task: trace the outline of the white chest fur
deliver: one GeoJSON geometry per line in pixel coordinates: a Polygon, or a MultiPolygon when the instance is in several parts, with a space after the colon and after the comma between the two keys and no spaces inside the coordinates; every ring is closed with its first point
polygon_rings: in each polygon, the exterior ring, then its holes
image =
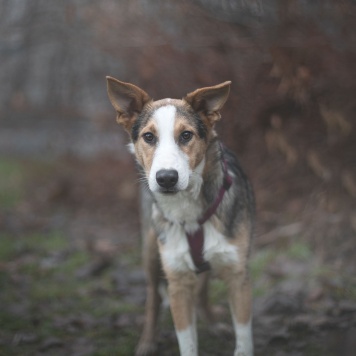
{"type": "MultiPolygon", "coordinates": [[[[165,233],[165,242],[161,250],[161,256],[165,265],[171,269],[178,272],[194,271],[195,269],[190,253],[189,247],[185,231],[182,225],[178,224],[172,224],[170,228],[165,233]]],[[[217,231],[209,221],[204,224],[204,248],[203,253],[205,260],[211,264],[213,269],[218,268],[227,264],[236,263],[238,260],[238,250],[236,246],[228,242],[227,238],[217,231]]]]}
{"type": "MultiPolygon", "coordinates": [[[[184,191],[176,194],[167,198],[167,197],[160,195],[156,195],[156,199],[161,209],[156,213],[160,214],[162,213],[167,220],[172,222],[180,226],[183,223],[189,226],[192,225],[194,230],[196,226],[196,222],[198,218],[202,213],[202,209],[200,199],[195,197],[188,191],[184,191]]],[[[155,218],[155,215],[152,217],[155,218]]]]}

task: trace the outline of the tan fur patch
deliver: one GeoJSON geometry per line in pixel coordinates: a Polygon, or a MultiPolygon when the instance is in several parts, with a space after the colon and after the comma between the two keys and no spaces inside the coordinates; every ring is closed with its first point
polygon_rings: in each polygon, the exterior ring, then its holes
{"type": "Polygon", "coordinates": [[[150,132],[156,136],[157,136],[157,129],[154,123],[155,122],[149,121],[147,125],[143,127],[139,133],[139,137],[136,143],[135,144],[135,148],[136,156],[139,162],[142,165],[147,175],[152,165],[155,150],[155,146],[151,145],[144,141],[143,137],[142,137],[144,133],[146,133],[150,132]]]}
{"type": "Polygon", "coordinates": [[[139,162],[144,169],[146,173],[147,174],[148,174],[153,160],[155,148],[142,142],[144,140],[140,139],[138,143],[137,142],[135,146],[136,148],[136,156],[139,162]]]}
{"type": "Polygon", "coordinates": [[[203,159],[206,151],[207,144],[204,140],[200,138],[197,131],[194,126],[192,126],[187,118],[178,115],[176,118],[174,131],[175,139],[180,148],[189,158],[189,166],[193,171],[203,159]],[[184,144],[179,144],[179,136],[185,131],[189,131],[193,133],[193,137],[188,143],[184,144]]]}

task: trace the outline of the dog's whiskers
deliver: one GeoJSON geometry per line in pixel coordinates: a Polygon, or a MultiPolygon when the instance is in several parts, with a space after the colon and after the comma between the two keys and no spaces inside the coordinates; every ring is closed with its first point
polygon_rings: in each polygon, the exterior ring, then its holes
{"type": "Polygon", "coordinates": [[[143,173],[141,177],[139,177],[136,181],[136,183],[142,185],[144,189],[146,192],[150,192],[149,186],[148,183],[148,179],[147,175],[143,173]]]}

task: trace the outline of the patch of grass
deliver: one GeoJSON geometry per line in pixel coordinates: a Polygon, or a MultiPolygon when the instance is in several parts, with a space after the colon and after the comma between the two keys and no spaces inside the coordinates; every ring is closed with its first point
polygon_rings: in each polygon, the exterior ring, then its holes
{"type": "Polygon", "coordinates": [[[128,329],[119,331],[115,330],[103,330],[94,336],[97,341],[97,350],[92,356],[106,356],[111,355],[120,356],[133,355],[139,338],[139,334],[138,330],[128,329]]]}
{"type": "Polygon", "coordinates": [[[318,265],[313,269],[311,274],[311,278],[320,280],[329,295],[335,300],[345,300],[356,301],[356,280],[354,276],[345,273],[343,274],[338,270],[333,268],[329,265],[318,265]]]}
{"type": "MultiPolygon", "coordinates": [[[[46,278],[40,283],[33,283],[31,288],[30,295],[31,300],[35,300],[39,303],[47,302],[48,304],[53,303],[57,303],[69,297],[76,297],[78,301],[79,296],[77,292],[73,288],[75,284],[70,281],[63,281],[61,283],[53,278],[46,278]]],[[[76,283],[76,288],[78,288],[78,283],[76,283]]]]}
{"type": "Polygon", "coordinates": [[[276,251],[274,251],[271,249],[263,249],[253,254],[249,265],[250,269],[250,272],[253,280],[257,280],[258,279],[264,274],[267,267],[271,262],[277,255],[276,251]]]}
{"type": "Polygon", "coordinates": [[[289,247],[285,253],[286,253],[286,255],[293,259],[300,260],[302,261],[307,260],[311,257],[312,253],[310,246],[306,242],[300,241],[294,241],[289,247]]]}
{"type": "MultiPolygon", "coordinates": [[[[136,267],[141,265],[142,263],[142,251],[141,247],[137,246],[134,246],[120,255],[120,259],[123,264],[129,267],[136,267]]],[[[134,239],[137,241],[140,240],[138,237],[134,239]]]]}
{"type": "Polygon", "coordinates": [[[98,278],[93,277],[83,278],[78,277],[78,271],[82,268],[86,268],[93,258],[92,253],[85,250],[74,249],[70,244],[67,238],[57,231],[44,234],[35,234],[19,236],[5,235],[0,240],[0,304],[7,307],[0,309],[1,338],[3,342],[0,346],[0,355],[36,354],[41,344],[49,338],[56,337],[66,345],[78,334],[88,339],[95,349],[100,350],[93,355],[124,355],[133,354],[138,340],[140,331],[134,327],[120,330],[113,328],[109,323],[115,315],[137,313],[137,305],[121,299],[115,292],[112,282],[112,266],[98,278]],[[21,341],[21,335],[33,337],[33,341],[21,341]],[[83,316],[83,326],[80,321],[72,327],[71,320],[80,320],[83,316]],[[85,323],[86,317],[94,322],[85,323]],[[15,338],[20,342],[12,342],[15,338]]]}
{"type": "Polygon", "coordinates": [[[17,249],[15,238],[15,237],[3,234],[1,234],[0,239],[0,261],[4,261],[9,260],[13,257],[17,249]]]}
{"type": "Polygon", "coordinates": [[[134,313],[138,311],[138,305],[120,301],[116,298],[112,297],[113,298],[106,298],[105,300],[105,304],[97,305],[95,307],[91,308],[91,314],[96,318],[98,318],[110,316],[117,314],[125,314],[134,313]]]}
{"type": "Polygon", "coordinates": [[[274,285],[282,281],[284,277],[271,279],[266,272],[270,266],[277,260],[282,259],[288,259],[303,262],[309,260],[312,255],[311,247],[306,242],[298,240],[299,241],[293,241],[287,246],[276,248],[265,248],[255,252],[252,256],[249,266],[250,266],[250,271],[253,283],[253,293],[255,297],[263,296],[274,285]]]}
{"type": "Polygon", "coordinates": [[[20,201],[23,196],[24,192],[24,186],[25,178],[26,174],[24,165],[21,161],[13,159],[3,158],[0,157],[0,208],[8,209],[16,205],[20,201]]]}
{"type": "Polygon", "coordinates": [[[55,231],[45,235],[40,235],[42,234],[37,235],[37,240],[32,238],[32,242],[41,246],[43,250],[47,252],[56,251],[63,249],[67,247],[68,247],[68,242],[66,237],[60,232],[55,231]]]}
{"type": "Polygon", "coordinates": [[[209,290],[211,302],[214,304],[224,302],[228,301],[227,300],[227,290],[226,283],[223,281],[219,279],[212,279],[210,283],[210,287],[209,290]]]}
{"type": "Polygon", "coordinates": [[[4,330],[11,331],[15,332],[20,330],[25,331],[30,331],[33,326],[33,325],[28,318],[20,317],[14,317],[14,315],[7,310],[5,309],[0,309],[0,324],[4,330]]]}
{"type": "Polygon", "coordinates": [[[89,262],[91,257],[86,251],[81,251],[80,250],[70,253],[70,254],[60,266],[58,266],[57,270],[62,272],[64,273],[68,273],[70,274],[77,270],[78,268],[85,265],[89,262]]]}
{"type": "Polygon", "coordinates": [[[13,259],[26,253],[34,253],[42,255],[40,256],[47,255],[52,252],[61,250],[65,248],[68,244],[67,240],[61,233],[57,232],[53,232],[46,234],[34,234],[22,236],[15,236],[7,234],[1,235],[0,242],[0,259],[4,261],[13,259]]]}

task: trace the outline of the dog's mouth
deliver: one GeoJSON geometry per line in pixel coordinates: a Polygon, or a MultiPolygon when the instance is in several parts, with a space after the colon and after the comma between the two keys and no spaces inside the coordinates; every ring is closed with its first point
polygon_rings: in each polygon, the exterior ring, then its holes
{"type": "Polygon", "coordinates": [[[160,189],[158,192],[164,195],[174,195],[179,191],[176,189],[160,189]]]}

